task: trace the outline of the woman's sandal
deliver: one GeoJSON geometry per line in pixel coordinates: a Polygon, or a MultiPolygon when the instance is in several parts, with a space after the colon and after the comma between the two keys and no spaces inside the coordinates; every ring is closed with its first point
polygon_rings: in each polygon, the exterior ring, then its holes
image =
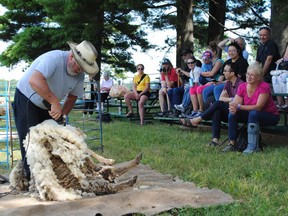
{"type": "Polygon", "coordinates": [[[129,118],[133,116],[135,114],[130,112],[126,114],[126,117],[129,118]]]}
{"type": "Polygon", "coordinates": [[[192,119],[184,118],[186,119],[181,119],[179,120],[181,124],[185,126],[190,127],[196,128],[198,126],[193,125],[190,120],[192,119]]]}
{"type": "Polygon", "coordinates": [[[192,127],[197,128],[198,126],[199,125],[194,123],[193,125],[193,121],[196,119],[189,119],[189,121],[192,126],[192,127]],[[192,121],[192,122],[191,123],[191,121],[192,121]]]}

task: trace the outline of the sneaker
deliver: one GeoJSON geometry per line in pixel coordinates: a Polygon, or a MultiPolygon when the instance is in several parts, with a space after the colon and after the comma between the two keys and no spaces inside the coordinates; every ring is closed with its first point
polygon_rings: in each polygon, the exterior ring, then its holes
{"type": "Polygon", "coordinates": [[[277,109],[280,111],[282,111],[282,105],[276,105],[277,109]]]}
{"type": "Polygon", "coordinates": [[[208,145],[208,146],[213,147],[218,147],[219,145],[220,144],[213,141],[211,141],[208,145]]]}
{"type": "Polygon", "coordinates": [[[156,115],[159,117],[163,117],[164,116],[164,112],[158,112],[156,115]]]}
{"type": "Polygon", "coordinates": [[[242,153],[242,154],[247,155],[252,153],[256,151],[251,149],[246,148],[242,153]]]}
{"type": "Polygon", "coordinates": [[[282,107],[282,111],[287,112],[288,110],[288,105],[283,105],[282,107]]]}
{"type": "Polygon", "coordinates": [[[222,150],[222,152],[229,152],[234,151],[234,145],[233,145],[229,143],[229,144],[226,145],[222,150]]]}
{"type": "Polygon", "coordinates": [[[194,118],[200,117],[203,113],[204,112],[200,112],[196,113],[193,117],[194,118]]]}
{"type": "Polygon", "coordinates": [[[176,110],[183,112],[185,111],[185,109],[182,104],[178,105],[175,104],[174,106],[176,110]]]}
{"type": "Polygon", "coordinates": [[[198,114],[198,112],[192,111],[190,115],[189,115],[186,117],[190,119],[194,118],[194,116],[198,114]]]}
{"type": "Polygon", "coordinates": [[[181,113],[177,110],[169,112],[168,116],[166,117],[173,118],[178,118],[180,114],[181,113]]]}

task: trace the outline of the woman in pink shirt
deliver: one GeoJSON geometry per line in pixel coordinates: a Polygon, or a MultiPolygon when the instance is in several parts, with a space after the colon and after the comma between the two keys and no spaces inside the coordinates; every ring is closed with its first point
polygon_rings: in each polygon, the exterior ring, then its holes
{"type": "Polygon", "coordinates": [[[241,84],[238,89],[235,97],[233,101],[229,106],[228,127],[229,127],[228,131],[230,143],[222,151],[229,151],[233,150],[233,146],[235,143],[237,133],[238,123],[239,120],[244,123],[248,123],[247,129],[248,135],[248,144],[247,148],[242,152],[247,154],[252,153],[258,150],[259,130],[259,125],[267,126],[270,125],[277,125],[280,119],[280,116],[277,108],[273,100],[271,93],[270,85],[262,80],[263,72],[262,68],[259,63],[255,62],[248,67],[246,77],[246,83],[241,84]]]}

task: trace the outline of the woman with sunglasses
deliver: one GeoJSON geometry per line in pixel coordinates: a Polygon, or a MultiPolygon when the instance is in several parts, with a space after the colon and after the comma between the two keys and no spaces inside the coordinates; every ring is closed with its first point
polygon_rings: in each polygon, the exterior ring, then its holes
{"type": "MultiPolygon", "coordinates": [[[[180,72],[190,78],[189,81],[189,89],[188,93],[191,101],[192,103],[193,109],[192,113],[197,113],[198,111],[198,101],[196,93],[196,91],[198,87],[200,74],[201,72],[201,68],[196,66],[197,62],[196,58],[193,56],[187,59],[187,66],[189,67],[190,71],[191,72],[187,72],[181,69],[178,69],[180,72]]],[[[184,110],[188,107],[183,107],[184,103],[182,102],[183,103],[179,105],[175,105],[175,108],[178,110],[184,110]]]]}
{"type": "Polygon", "coordinates": [[[125,117],[131,117],[134,115],[131,100],[136,100],[138,103],[139,112],[140,120],[140,125],[144,125],[144,116],[145,112],[144,107],[145,103],[148,99],[150,96],[150,79],[149,75],[145,74],[144,71],[144,65],[139,63],[136,67],[138,73],[134,76],[133,80],[133,84],[132,91],[125,94],[124,96],[125,102],[128,107],[129,110],[125,117]]]}

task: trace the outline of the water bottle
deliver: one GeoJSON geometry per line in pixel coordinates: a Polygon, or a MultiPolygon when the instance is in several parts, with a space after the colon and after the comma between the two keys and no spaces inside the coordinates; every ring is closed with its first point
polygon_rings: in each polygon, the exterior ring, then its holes
{"type": "Polygon", "coordinates": [[[120,114],[122,114],[122,110],[121,107],[118,107],[118,114],[122,115],[120,114]]]}
{"type": "Polygon", "coordinates": [[[193,78],[189,78],[189,83],[190,87],[193,87],[193,78]]]}

